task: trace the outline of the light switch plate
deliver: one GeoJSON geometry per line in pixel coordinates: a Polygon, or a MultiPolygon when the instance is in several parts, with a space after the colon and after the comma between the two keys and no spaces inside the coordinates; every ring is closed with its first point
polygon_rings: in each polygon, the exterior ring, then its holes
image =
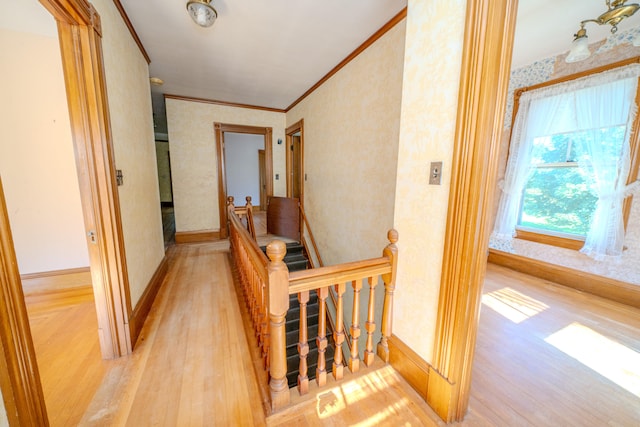
{"type": "Polygon", "coordinates": [[[438,161],[440,162],[431,162],[430,166],[429,179],[429,184],[432,185],[440,185],[441,183],[442,167],[442,161],[438,161]]]}

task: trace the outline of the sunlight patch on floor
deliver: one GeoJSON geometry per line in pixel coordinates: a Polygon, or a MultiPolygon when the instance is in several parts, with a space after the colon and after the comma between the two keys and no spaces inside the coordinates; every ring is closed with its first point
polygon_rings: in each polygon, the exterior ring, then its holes
{"type": "Polygon", "coordinates": [[[522,322],[549,308],[546,304],[508,287],[507,287],[482,295],[482,303],[511,321],[517,324],[522,322]]]}
{"type": "Polygon", "coordinates": [[[575,322],[547,337],[545,341],[558,349],[636,396],[640,398],[640,353],[606,337],[579,323],[575,322]]]}
{"type": "MultiPolygon", "coordinates": [[[[377,370],[355,380],[349,381],[331,389],[317,396],[316,401],[316,412],[320,420],[334,416],[348,407],[354,405],[363,400],[369,398],[376,393],[381,392],[397,383],[398,379],[391,368],[389,366],[377,370]]],[[[405,397],[388,403],[386,407],[382,408],[376,413],[361,420],[355,425],[360,427],[377,426],[386,419],[393,416],[407,407],[410,402],[405,397]]]]}

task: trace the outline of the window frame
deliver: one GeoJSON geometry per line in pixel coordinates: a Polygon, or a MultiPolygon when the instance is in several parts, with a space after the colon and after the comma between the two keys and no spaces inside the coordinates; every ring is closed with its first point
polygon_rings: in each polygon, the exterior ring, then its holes
{"type": "MultiPolygon", "coordinates": [[[[522,94],[528,91],[550,86],[588,76],[635,63],[640,63],[640,55],[625,60],[579,72],[527,87],[519,88],[514,91],[514,99],[511,128],[509,132],[509,147],[505,161],[507,163],[510,155],[513,128],[519,107],[519,101],[522,94]]],[[[585,238],[581,236],[566,235],[562,233],[529,228],[517,225],[515,238],[575,250],[579,250],[584,246],[585,238]]],[[[630,184],[638,179],[638,171],[640,163],[640,110],[638,111],[631,127],[629,142],[631,163],[626,184],[630,184]]],[[[624,227],[626,231],[633,198],[633,194],[623,201],[623,215],[624,227]]],[[[635,105],[640,109],[640,78],[635,97],[635,105]]]]}

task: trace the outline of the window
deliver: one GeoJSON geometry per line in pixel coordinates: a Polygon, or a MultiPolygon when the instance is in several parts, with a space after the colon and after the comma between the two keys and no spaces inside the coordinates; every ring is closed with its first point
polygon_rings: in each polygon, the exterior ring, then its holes
{"type": "Polygon", "coordinates": [[[525,90],[517,101],[506,172],[493,235],[494,239],[509,240],[515,235],[532,240],[568,247],[566,241],[577,243],[576,249],[596,259],[603,259],[608,256],[619,256],[622,252],[624,236],[623,210],[629,177],[638,175],[635,169],[631,175],[631,150],[630,137],[636,115],[635,101],[640,73],[640,64],[632,64],[585,77],[525,90]]]}
{"type": "MultiPolygon", "coordinates": [[[[517,226],[528,231],[559,234],[564,237],[584,239],[587,234],[595,212],[598,199],[597,193],[594,187],[595,179],[587,146],[592,142],[591,131],[578,131],[535,138],[533,142],[533,155],[531,160],[532,172],[524,188],[517,226]]],[[[606,145],[608,167],[612,169],[612,173],[617,173],[617,160],[621,157],[626,128],[625,124],[595,130],[600,134],[598,139],[606,145]]]]}

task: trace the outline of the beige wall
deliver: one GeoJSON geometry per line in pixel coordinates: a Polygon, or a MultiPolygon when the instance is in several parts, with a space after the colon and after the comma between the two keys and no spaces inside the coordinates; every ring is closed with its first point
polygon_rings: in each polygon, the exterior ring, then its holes
{"type": "Polygon", "coordinates": [[[404,21],[397,25],[286,114],[288,126],[304,118],[304,170],[308,180],[304,183],[304,207],[324,261],[328,265],[380,256],[382,250],[387,243],[386,233],[393,225],[396,169],[398,148],[405,26],[404,21]]]}
{"type": "Polygon", "coordinates": [[[103,30],[103,53],[116,168],[123,170],[124,186],[118,186],[132,306],[136,305],[164,255],[158,180],[153,129],[148,65],[130,34],[112,0],[92,0],[101,17],[103,30]]]}
{"type": "Polygon", "coordinates": [[[409,0],[405,49],[399,152],[395,204],[395,225],[399,233],[399,255],[396,298],[394,309],[393,332],[428,362],[432,361],[449,192],[451,164],[457,106],[466,2],[460,0],[449,2],[426,2],[418,0],[409,0]],[[438,186],[428,185],[429,164],[433,161],[443,161],[442,184],[438,186]]]}
{"type": "Polygon", "coordinates": [[[284,144],[278,146],[277,139],[284,139],[285,117],[283,113],[172,99],[166,99],[166,105],[168,129],[170,145],[176,228],[177,232],[220,230],[220,222],[218,206],[218,187],[216,145],[214,131],[214,122],[263,127],[271,127],[273,131],[273,153],[274,195],[282,197],[286,194],[284,144]],[[279,180],[275,180],[275,174],[279,174],[279,180]]]}
{"type": "Polygon", "coordinates": [[[161,202],[172,202],[171,177],[170,164],[169,143],[166,141],[156,141],[156,153],[158,174],[160,197],[161,202]]]}
{"type": "MultiPolygon", "coordinates": [[[[54,32],[48,36],[0,28],[0,135],[0,166],[19,267],[21,274],[85,267],[89,264],[70,126],[59,45],[53,17],[49,16],[54,32]]],[[[49,15],[37,2],[33,0],[33,13],[49,15]]]]}

